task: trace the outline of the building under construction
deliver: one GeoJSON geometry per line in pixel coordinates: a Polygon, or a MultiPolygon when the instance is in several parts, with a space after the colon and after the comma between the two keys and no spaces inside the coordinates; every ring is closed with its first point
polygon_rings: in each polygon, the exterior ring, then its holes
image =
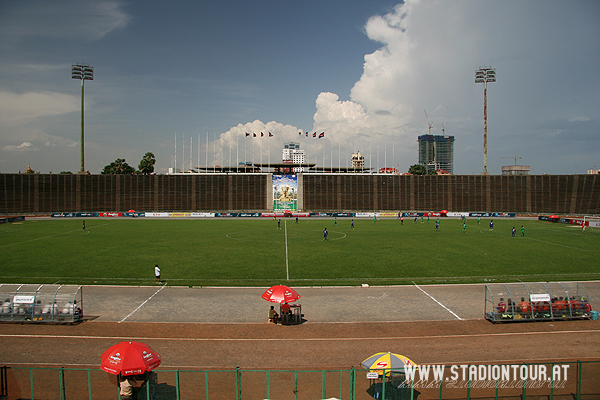
{"type": "Polygon", "coordinates": [[[453,175],[454,147],[454,136],[438,135],[423,135],[418,137],[419,164],[426,166],[428,172],[440,170],[444,170],[453,175]]]}

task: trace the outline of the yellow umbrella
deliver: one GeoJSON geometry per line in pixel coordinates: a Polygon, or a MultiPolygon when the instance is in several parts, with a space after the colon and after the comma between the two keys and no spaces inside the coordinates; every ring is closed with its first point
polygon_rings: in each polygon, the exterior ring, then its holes
{"type": "Polygon", "coordinates": [[[405,366],[413,366],[417,369],[417,364],[405,356],[389,352],[382,352],[372,355],[361,363],[361,367],[377,372],[381,375],[383,374],[383,370],[385,370],[387,376],[391,372],[405,373],[405,366]]]}

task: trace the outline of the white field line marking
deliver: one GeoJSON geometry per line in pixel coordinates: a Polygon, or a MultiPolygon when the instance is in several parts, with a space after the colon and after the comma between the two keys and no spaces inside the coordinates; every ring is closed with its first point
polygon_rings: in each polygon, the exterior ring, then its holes
{"type": "Polygon", "coordinates": [[[286,268],[286,275],[288,281],[289,279],[289,266],[288,249],[288,245],[287,226],[287,220],[284,220],[285,243],[285,248],[286,268]]]}
{"type": "Polygon", "coordinates": [[[600,251],[600,250],[594,249],[585,249],[571,246],[565,245],[559,243],[555,243],[538,239],[533,238],[529,237],[525,237],[525,239],[536,241],[543,243],[549,244],[562,247],[568,248],[581,251],[600,251]]]}
{"type": "Polygon", "coordinates": [[[413,282],[414,286],[417,288],[429,297],[438,304],[449,312],[457,318],[457,319],[462,320],[464,320],[456,314],[451,310],[444,305],[421,288],[413,282]]]}
{"type": "Polygon", "coordinates": [[[143,306],[157,294],[163,289],[165,288],[167,283],[165,282],[163,286],[159,289],[151,296],[147,299],[134,310],[128,315],[120,321],[117,323],[121,323],[123,322],[138,310],[143,306]]]}
{"type": "MultiPolygon", "coordinates": [[[[31,242],[45,239],[59,236],[78,232],[82,232],[82,230],[73,230],[75,231],[70,231],[56,234],[38,238],[36,238],[20,242],[13,243],[2,245],[1,244],[0,248],[5,247],[22,244],[31,242]]],[[[88,228],[90,229],[95,228],[108,225],[109,224],[105,224],[103,225],[99,225],[91,227],[88,228]]],[[[85,233],[89,235],[89,230],[86,230],[85,233]]]]}
{"type": "Polygon", "coordinates": [[[85,339],[108,340],[124,340],[147,341],[155,340],[166,341],[204,341],[243,342],[288,341],[295,342],[299,341],[308,342],[317,342],[322,341],[326,342],[337,341],[362,341],[385,340],[421,340],[463,338],[487,338],[491,336],[497,337],[510,336],[522,336],[541,335],[548,334],[552,335],[559,334],[581,334],[600,333],[600,330],[582,330],[580,331],[551,331],[547,332],[539,331],[471,334],[449,335],[437,335],[415,336],[408,337],[404,336],[369,337],[335,338],[275,338],[184,338],[155,337],[91,336],[61,335],[48,335],[34,334],[30,335],[16,334],[0,334],[1,338],[29,338],[42,339],[46,338],[53,339],[85,339]]]}

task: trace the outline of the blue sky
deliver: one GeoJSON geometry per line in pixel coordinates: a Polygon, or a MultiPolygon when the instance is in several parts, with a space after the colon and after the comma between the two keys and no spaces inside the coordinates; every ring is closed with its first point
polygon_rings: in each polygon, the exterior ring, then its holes
{"type": "Polygon", "coordinates": [[[483,167],[483,85],[474,83],[474,71],[485,64],[497,69],[498,81],[488,85],[488,171],[499,175],[501,166],[515,163],[506,157],[520,156],[519,164],[531,165],[532,173],[573,174],[600,165],[600,75],[600,1],[496,1],[476,0],[436,1],[269,1],[170,2],[70,1],[0,1],[0,172],[21,172],[28,164],[41,173],[79,170],[80,83],[70,77],[71,64],[86,62],[95,68],[94,80],[85,84],[86,169],[95,174],[118,157],[136,167],[147,150],[157,156],[156,171],[163,173],[170,167],[227,165],[246,160],[280,162],[283,142],[299,141],[313,163],[346,166],[353,151],[362,151],[368,167],[397,167],[402,173],[417,161],[417,135],[429,133],[424,109],[433,125],[432,134],[455,135],[455,174],[479,174],[483,167]],[[299,138],[298,131],[325,131],[325,139],[299,138]],[[245,132],[273,132],[273,138],[246,139],[245,132]]]}

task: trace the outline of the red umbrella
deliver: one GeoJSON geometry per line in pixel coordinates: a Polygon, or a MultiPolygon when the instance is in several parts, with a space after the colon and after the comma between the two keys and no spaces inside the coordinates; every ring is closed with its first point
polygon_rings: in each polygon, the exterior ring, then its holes
{"type": "Polygon", "coordinates": [[[116,375],[120,373],[125,376],[142,374],[147,371],[151,371],[160,365],[161,361],[160,355],[153,350],[147,345],[143,343],[132,341],[124,341],[107,349],[101,356],[101,369],[109,373],[116,375]]]}
{"type": "Polygon", "coordinates": [[[262,294],[262,298],[270,302],[277,303],[285,303],[294,302],[298,300],[301,296],[293,289],[287,286],[283,285],[277,285],[270,288],[262,294]]]}
{"type": "Polygon", "coordinates": [[[560,218],[556,215],[552,215],[550,216],[549,217],[549,218],[556,219],[560,218]]]}

